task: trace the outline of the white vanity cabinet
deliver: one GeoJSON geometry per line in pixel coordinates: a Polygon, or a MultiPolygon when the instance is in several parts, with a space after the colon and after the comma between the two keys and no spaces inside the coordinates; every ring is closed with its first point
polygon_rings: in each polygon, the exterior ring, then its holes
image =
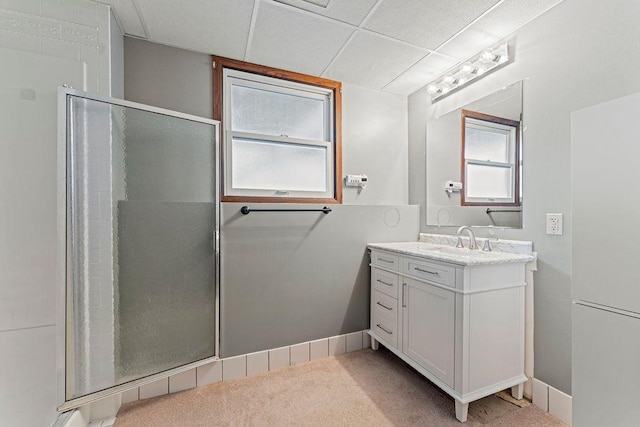
{"type": "Polygon", "coordinates": [[[525,329],[525,264],[531,257],[512,257],[478,253],[471,261],[450,256],[455,262],[432,259],[419,253],[402,253],[395,250],[385,250],[385,244],[371,245],[371,325],[369,333],[374,351],[382,344],[454,398],[456,403],[456,417],[462,422],[466,421],[469,402],[511,387],[514,397],[522,399],[523,385],[527,378],[524,373],[525,329]]]}
{"type": "Polygon", "coordinates": [[[402,352],[431,373],[450,387],[454,387],[455,307],[455,295],[452,291],[433,286],[426,283],[404,277],[403,282],[404,293],[402,313],[402,352]]]}

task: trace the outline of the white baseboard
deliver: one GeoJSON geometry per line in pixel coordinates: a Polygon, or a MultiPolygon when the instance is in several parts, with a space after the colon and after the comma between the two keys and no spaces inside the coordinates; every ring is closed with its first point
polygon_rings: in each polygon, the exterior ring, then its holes
{"type": "Polygon", "coordinates": [[[572,425],[572,396],[566,394],[545,383],[534,378],[532,381],[532,398],[533,404],[564,422],[570,426],[572,425]]]}

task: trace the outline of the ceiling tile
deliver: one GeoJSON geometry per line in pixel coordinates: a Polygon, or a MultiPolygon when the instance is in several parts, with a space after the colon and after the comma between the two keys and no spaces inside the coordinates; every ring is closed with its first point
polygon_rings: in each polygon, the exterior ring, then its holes
{"type": "Polygon", "coordinates": [[[474,28],[485,33],[501,38],[507,35],[528,22],[561,2],[563,0],[506,0],[474,24],[474,28]]]}
{"type": "Polygon", "coordinates": [[[405,70],[413,65],[427,54],[425,50],[399,42],[365,31],[359,31],[350,42],[326,73],[327,77],[338,80],[352,83],[373,88],[381,89],[405,70]]]}
{"type": "Polygon", "coordinates": [[[403,95],[408,95],[423,87],[457,64],[456,60],[434,53],[428,55],[395,79],[383,89],[387,91],[403,95]]]}
{"type": "Polygon", "coordinates": [[[111,5],[117,20],[122,27],[122,29],[126,35],[130,35],[143,38],[147,37],[145,31],[132,0],[101,0],[99,1],[111,5]]]}
{"type": "Polygon", "coordinates": [[[459,35],[449,41],[438,49],[437,52],[457,58],[461,61],[468,59],[478,53],[497,42],[501,38],[477,30],[474,25],[472,26],[459,34],[459,35]]]}
{"type": "Polygon", "coordinates": [[[365,28],[430,49],[436,48],[498,2],[497,0],[383,0],[381,4],[365,24],[365,28]]]}
{"type": "Polygon", "coordinates": [[[353,33],[355,29],[345,24],[319,17],[274,3],[261,2],[259,8],[249,52],[247,52],[247,61],[284,69],[319,76],[353,33]]]}
{"type": "Polygon", "coordinates": [[[327,17],[358,26],[376,3],[376,0],[330,0],[326,8],[312,4],[304,0],[275,0],[275,1],[286,4],[327,17]]]}
{"type": "Polygon", "coordinates": [[[216,54],[222,56],[239,59],[244,57],[251,22],[254,0],[192,0],[186,1],[164,0],[135,0],[149,33],[149,40],[173,46],[181,47],[199,52],[216,54]]]}

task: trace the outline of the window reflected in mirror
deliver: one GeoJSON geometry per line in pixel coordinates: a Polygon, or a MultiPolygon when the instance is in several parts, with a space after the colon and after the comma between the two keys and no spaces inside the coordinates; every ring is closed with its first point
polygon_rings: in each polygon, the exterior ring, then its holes
{"type": "Polygon", "coordinates": [[[462,143],[461,180],[463,184],[463,189],[460,202],[462,206],[520,206],[520,122],[504,118],[462,109],[462,143]]]}
{"type": "Polygon", "coordinates": [[[450,97],[451,105],[444,103],[433,106],[428,113],[432,118],[426,123],[426,223],[430,226],[456,226],[467,225],[479,227],[522,228],[522,209],[524,204],[523,185],[523,147],[526,129],[523,119],[526,115],[523,109],[523,81],[518,81],[465,104],[455,107],[455,100],[463,95],[450,97]]]}

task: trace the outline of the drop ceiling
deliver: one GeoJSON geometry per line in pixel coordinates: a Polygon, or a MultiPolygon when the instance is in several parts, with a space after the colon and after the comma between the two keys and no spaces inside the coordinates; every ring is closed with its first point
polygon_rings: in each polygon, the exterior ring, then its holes
{"type": "Polygon", "coordinates": [[[112,5],[118,22],[125,34],[158,43],[323,77],[398,94],[407,95],[423,87],[457,64],[498,42],[520,27],[561,2],[563,0],[97,0],[112,5]]]}

